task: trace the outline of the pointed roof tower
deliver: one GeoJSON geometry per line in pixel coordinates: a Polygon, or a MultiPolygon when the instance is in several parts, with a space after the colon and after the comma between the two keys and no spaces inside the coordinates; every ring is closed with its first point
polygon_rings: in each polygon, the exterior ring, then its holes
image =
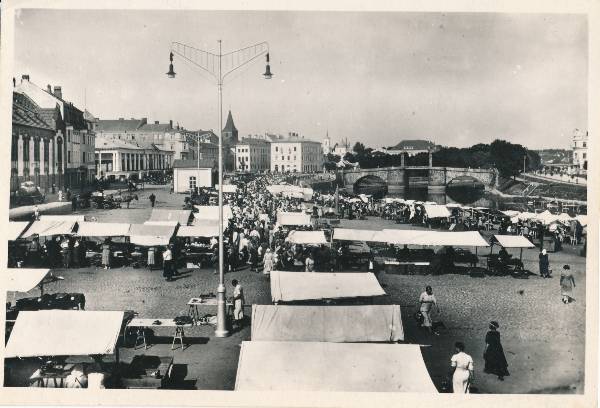
{"type": "Polygon", "coordinates": [[[238,132],[237,128],[236,128],[233,120],[231,111],[229,111],[225,126],[222,131],[223,133],[224,142],[237,143],[238,141],[238,132]]]}

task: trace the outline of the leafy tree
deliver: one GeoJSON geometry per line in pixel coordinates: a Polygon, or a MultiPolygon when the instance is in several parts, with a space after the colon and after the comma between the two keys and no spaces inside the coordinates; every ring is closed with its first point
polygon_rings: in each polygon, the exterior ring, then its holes
{"type": "Polygon", "coordinates": [[[519,174],[523,166],[523,158],[526,157],[526,149],[522,146],[518,144],[514,144],[501,140],[495,140],[490,146],[490,152],[494,165],[498,170],[501,176],[506,177],[514,177],[519,174]]]}
{"type": "Polygon", "coordinates": [[[362,157],[360,156],[365,156],[366,150],[366,149],[363,143],[359,142],[356,142],[353,148],[353,150],[356,154],[357,156],[362,157]]]}

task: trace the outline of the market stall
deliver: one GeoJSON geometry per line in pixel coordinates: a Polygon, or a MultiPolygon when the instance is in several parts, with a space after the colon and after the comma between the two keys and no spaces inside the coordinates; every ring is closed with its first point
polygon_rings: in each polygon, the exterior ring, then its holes
{"type": "Polygon", "coordinates": [[[176,226],[160,225],[136,224],[132,224],[128,233],[131,243],[143,246],[167,246],[175,233],[176,226]]]}
{"type": "Polygon", "coordinates": [[[293,230],[289,232],[285,242],[289,242],[293,244],[310,245],[325,245],[329,244],[325,236],[324,231],[299,231],[293,230]]]}
{"type": "Polygon", "coordinates": [[[12,221],[8,223],[8,227],[5,236],[8,241],[15,241],[20,238],[23,233],[24,233],[31,223],[27,221],[20,221],[22,222],[17,221],[13,222],[12,221]]]}
{"type": "Polygon", "coordinates": [[[156,223],[172,223],[174,222],[180,225],[188,225],[193,219],[191,210],[183,210],[165,209],[161,209],[153,208],[150,217],[147,221],[148,221],[156,225],[159,225],[156,223]]]}
{"type": "MultiPolygon", "coordinates": [[[[194,218],[193,225],[200,223],[207,220],[216,220],[218,223],[219,217],[219,206],[207,206],[193,205],[199,211],[193,213],[194,218]]],[[[233,218],[233,214],[230,205],[223,205],[223,219],[225,224],[229,219],[233,218]]]]}
{"type": "Polygon", "coordinates": [[[76,221],[47,220],[46,220],[42,220],[38,221],[34,221],[29,227],[21,236],[21,238],[28,238],[36,235],[42,237],[61,235],[69,235],[76,231],[77,223],[76,221]]]}
{"type": "Polygon", "coordinates": [[[301,212],[277,212],[277,224],[281,226],[308,226],[312,225],[311,215],[301,212]]]}
{"type": "Polygon", "coordinates": [[[244,391],[301,391],[392,392],[437,393],[423,360],[419,345],[397,344],[372,344],[352,343],[244,341],[241,348],[236,379],[235,390],[244,391]]]}
{"type": "Polygon", "coordinates": [[[320,306],[252,305],[252,316],[251,337],[252,341],[299,341],[322,342],[395,342],[404,340],[404,335],[399,305],[373,305],[339,306],[332,307],[320,306]]]}
{"type": "Polygon", "coordinates": [[[490,242],[491,242],[490,253],[488,256],[488,270],[495,274],[504,274],[510,272],[517,277],[525,277],[523,269],[522,255],[524,248],[533,248],[536,246],[525,237],[520,235],[493,235],[490,242]],[[516,248],[520,249],[519,259],[514,258],[507,252],[505,253],[493,254],[493,249],[494,245],[498,245],[503,248],[507,249],[516,248]]]}

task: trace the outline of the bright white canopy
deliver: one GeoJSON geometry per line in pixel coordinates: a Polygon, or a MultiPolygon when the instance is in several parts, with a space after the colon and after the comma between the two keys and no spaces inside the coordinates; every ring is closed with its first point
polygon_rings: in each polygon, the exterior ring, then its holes
{"type": "Polygon", "coordinates": [[[62,221],[79,222],[83,222],[85,219],[84,215],[41,215],[39,218],[40,221],[62,221]]]}
{"type": "Polygon", "coordinates": [[[28,221],[20,222],[14,222],[12,221],[8,223],[8,229],[5,235],[7,239],[7,240],[12,241],[16,240],[20,237],[23,232],[27,227],[30,223],[28,221]]]}
{"type": "Polygon", "coordinates": [[[192,211],[190,210],[159,209],[154,208],[148,221],[153,222],[175,222],[181,225],[187,225],[190,220],[191,215],[192,211]]]}
{"type": "Polygon", "coordinates": [[[28,229],[22,236],[22,238],[30,237],[36,234],[40,236],[67,235],[72,233],[75,226],[77,222],[71,221],[34,221],[28,229]]]}
{"type": "Polygon", "coordinates": [[[251,335],[252,341],[296,341],[331,342],[372,342],[399,341],[404,340],[400,305],[369,305],[347,306],[314,306],[252,305],[252,322],[251,335]]]}
{"type": "Polygon", "coordinates": [[[512,218],[513,217],[514,217],[521,213],[520,212],[515,210],[507,210],[503,211],[500,211],[504,214],[512,218]]]}
{"type": "Polygon", "coordinates": [[[428,204],[423,204],[424,208],[428,218],[447,218],[451,216],[451,214],[447,207],[442,205],[428,204]]]}
{"type": "Polygon", "coordinates": [[[235,389],[243,391],[292,391],[401,392],[436,393],[437,391],[431,380],[418,345],[400,344],[377,344],[310,342],[246,342],[242,343],[238,366],[235,389]]]}
{"type": "Polygon", "coordinates": [[[343,272],[339,273],[305,272],[271,271],[270,277],[272,302],[282,302],[344,298],[367,297],[386,295],[373,273],[357,273],[343,272]]]}
{"type": "Polygon", "coordinates": [[[219,234],[218,222],[213,225],[202,225],[184,226],[180,226],[177,232],[177,237],[217,237],[219,234]]]}
{"type": "Polygon", "coordinates": [[[277,224],[281,225],[300,226],[311,225],[311,215],[300,212],[277,212],[277,224]]]}
{"type": "Polygon", "coordinates": [[[576,215],[576,220],[583,226],[587,226],[588,224],[588,220],[587,215],[576,215]]]}
{"type": "Polygon", "coordinates": [[[334,228],[333,240],[358,241],[362,241],[369,242],[376,241],[375,237],[380,233],[380,231],[372,230],[351,229],[339,228],[334,228]]]}
{"type": "Polygon", "coordinates": [[[9,268],[2,272],[1,272],[6,278],[6,286],[5,288],[7,292],[27,292],[39,285],[49,272],[51,270],[38,268],[33,269],[23,268],[9,268]]]}
{"type": "Polygon", "coordinates": [[[168,244],[175,231],[175,227],[173,226],[138,224],[132,224],[130,230],[129,229],[130,242],[137,245],[148,246],[163,246],[168,244]]]}
{"type": "Polygon", "coordinates": [[[547,225],[559,221],[559,216],[551,213],[551,212],[547,210],[537,215],[535,218],[540,221],[544,224],[547,225]]]}
{"type": "Polygon", "coordinates": [[[495,240],[504,248],[532,248],[536,246],[527,239],[523,236],[517,235],[494,235],[495,240]]]}
{"type": "Polygon", "coordinates": [[[416,230],[385,229],[378,233],[375,240],[381,242],[385,242],[397,245],[413,245],[436,246],[470,246],[485,247],[489,246],[486,240],[476,231],[453,232],[447,231],[416,230]]]}
{"type": "MultiPolygon", "coordinates": [[[[237,191],[237,186],[233,184],[223,184],[223,193],[236,193],[237,191]]],[[[215,187],[216,190],[219,191],[219,184],[216,184],[215,187]]]]}
{"type": "Polygon", "coordinates": [[[286,239],[289,242],[295,244],[303,244],[314,245],[327,244],[328,242],[324,234],[324,231],[290,231],[286,239]]]}
{"type": "MultiPolygon", "coordinates": [[[[195,220],[219,220],[219,206],[205,206],[195,205],[194,207],[200,210],[196,213],[194,213],[195,220]]],[[[223,205],[223,219],[228,220],[232,218],[233,214],[230,205],[223,205]]]]}
{"type": "Polygon", "coordinates": [[[124,236],[128,236],[129,230],[132,224],[122,223],[111,223],[89,222],[80,222],[78,228],[77,235],[84,237],[107,237],[124,236]]]}
{"type": "Polygon", "coordinates": [[[114,353],[123,318],[123,311],[85,311],[63,310],[42,310],[40,311],[23,311],[19,313],[5,350],[5,357],[68,356],[92,355],[97,354],[104,355],[114,353]]]}

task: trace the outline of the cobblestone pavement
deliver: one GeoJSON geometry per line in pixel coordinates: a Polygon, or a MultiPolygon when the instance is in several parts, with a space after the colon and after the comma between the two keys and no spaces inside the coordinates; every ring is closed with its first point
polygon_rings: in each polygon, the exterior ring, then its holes
{"type": "MultiPolygon", "coordinates": [[[[534,275],[527,279],[515,279],[511,277],[494,277],[474,278],[460,274],[449,274],[437,276],[403,275],[381,273],[379,278],[388,296],[380,302],[400,304],[407,342],[421,344],[425,361],[434,383],[438,386],[445,380],[455,340],[466,343],[466,352],[473,356],[476,368],[475,386],[484,393],[583,392],[585,326],[585,258],[577,255],[579,249],[566,246],[564,251],[549,256],[554,277],[547,280],[534,275]],[[489,320],[498,320],[511,375],[501,382],[495,377],[483,373],[483,349],[489,320]],[[419,295],[426,285],[432,285],[442,311],[433,321],[443,321],[446,327],[438,336],[432,336],[418,328],[413,318],[419,295]],[[574,291],[575,302],[565,306],[560,300],[559,273],[564,263],[570,263],[577,285],[574,291]]],[[[104,269],[85,268],[55,271],[66,280],[46,286],[49,292],[85,292],[88,310],[134,310],[146,318],[170,318],[187,313],[187,299],[207,292],[216,292],[217,278],[211,269],[181,269],[176,281],[165,283],[160,271],[129,268],[104,269]]],[[[251,339],[248,327],[224,339],[215,338],[212,328],[205,326],[185,330],[191,344],[184,350],[171,350],[170,329],[164,328],[157,329],[158,343],[147,350],[126,347],[121,349],[121,357],[128,362],[135,354],[158,355],[174,355],[181,387],[202,389],[233,390],[241,341],[251,339]]],[[[81,213],[96,216],[100,222],[144,222],[150,215],[148,196],[152,191],[157,197],[159,207],[180,208],[184,197],[161,189],[146,189],[129,209],[105,210],[86,210],[81,213]]],[[[225,274],[228,296],[233,291],[230,283],[233,278],[241,280],[245,293],[247,304],[270,304],[270,289],[268,277],[247,270],[225,274]]],[[[365,221],[341,221],[344,227],[373,229],[386,228],[408,228],[375,218],[365,221]]],[[[525,268],[537,274],[537,249],[523,251],[525,268]]],[[[39,294],[32,290],[30,297],[39,294]]],[[[214,309],[205,313],[217,313],[214,309]]]]}

